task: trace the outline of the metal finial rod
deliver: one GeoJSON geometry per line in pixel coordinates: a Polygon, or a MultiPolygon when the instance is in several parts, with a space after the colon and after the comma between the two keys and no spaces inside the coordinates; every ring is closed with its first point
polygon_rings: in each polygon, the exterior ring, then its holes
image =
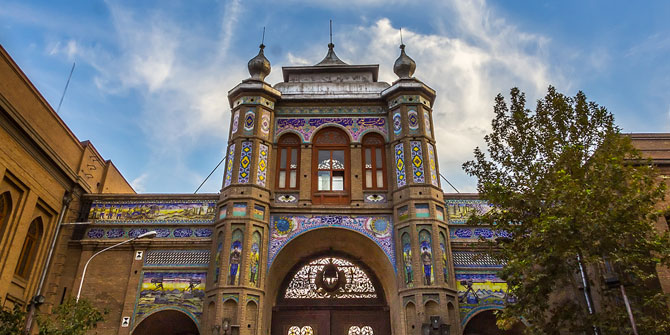
{"type": "Polygon", "coordinates": [[[264,44],[265,27],[263,27],[262,37],[262,41],[261,44],[264,44]]]}
{"type": "Polygon", "coordinates": [[[402,28],[400,28],[400,40],[401,44],[403,44],[402,33],[402,28]]]}
{"type": "Polygon", "coordinates": [[[330,21],[330,42],[332,45],[332,18],[330,21]]]}

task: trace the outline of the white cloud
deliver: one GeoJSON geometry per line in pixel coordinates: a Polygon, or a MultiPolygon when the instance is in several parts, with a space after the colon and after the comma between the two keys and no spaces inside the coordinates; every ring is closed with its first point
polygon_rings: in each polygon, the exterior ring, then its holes
{"type": "Polygon", "coordinates": [[[149,177],[148,173],[144,173],[139,176],[131,181],[130,183],[133,188],[137,193],[141,193],[146,191],[146,182],[148,175],[149,177]]]}

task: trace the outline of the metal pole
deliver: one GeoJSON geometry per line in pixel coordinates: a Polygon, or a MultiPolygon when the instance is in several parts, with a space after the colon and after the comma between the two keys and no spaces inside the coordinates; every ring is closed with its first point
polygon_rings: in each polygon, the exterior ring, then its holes
{"type": "Polygon", "coordinates": [[[638,335],[637,328],[636,330],[636,325],[632,311],[623,284],[621,284],[620,287],[621,292],[624,300],[627,311],[634,335],[638,335]]]}
{"type": "Polygon", "coordinates": [[[145,238],[151,238],[157,235],[157,231],[149,231],[151,232],[144,233],[138,236],[121,242],[101,250],[92,255],[87,261],[82,272],[82,275],[78,291],[76,298],[76,302],[78,303],[83,285],[87,268],[92,259],[98,255],[106,251],[119,246],[133,241],[138,239],[145,238]]]}
{"type": "MultiPolygon", "coordinates": [[[[578,252],[577,256],[577,260],[582,282],[584,289],[584,294],[587,305],[587,308],[590,315],[595,315],[592,299],[590,295],[590,289],[588,281],[586,272],[584,271],[584,267],[581,258],[581,256],[578,252]]],[[[593,329],[594,335],[600,335],[600,331],[596,325],[592,325],[593,329]]]]}

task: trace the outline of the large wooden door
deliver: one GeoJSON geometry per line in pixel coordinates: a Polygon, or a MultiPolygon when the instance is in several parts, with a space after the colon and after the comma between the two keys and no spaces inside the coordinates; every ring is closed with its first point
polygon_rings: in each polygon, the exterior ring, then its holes
{"type": "Polygon", "coordinates": [[[359,264],[340,255],[336,256],[330,256],[314,257],[296,266],[283,281],[272,316],[271,335],[390,335],[390,321],[388,308],[378,281],[364,264],[359,264]]]}

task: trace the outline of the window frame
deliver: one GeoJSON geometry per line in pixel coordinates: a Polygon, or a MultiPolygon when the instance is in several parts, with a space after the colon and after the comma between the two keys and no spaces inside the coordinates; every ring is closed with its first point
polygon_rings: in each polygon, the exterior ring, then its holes
{"type": "Polygon", "coordinates": [[[301,145],[300,137],[292,133],[287,133],[280,137],[277,143],[277,151],[276,176],[275,187],[279,190],[298,190],[300,187],[299,177],[300,173],[301,152],[300,143],[301,145]],[[291,169],[292,149],[296,149],[296,169],[291,169]],[[286,149],[286,162],[285,166],[281,167],[282,153],[282,149],[286,149]],[[280,187],[280,176],[282,171],[285,171],[285,183],[284,187],[280,187]],[[290,186],[291,171],[295,171],[295,187],[290,186]],[[288,139],[294,139],[298,141],[295,143],[287,143],[288,139]]]}
{"type": "Polygon", "coordinates": [[[367,191],[370,190],[387,190],[388,188],[386,157],[386,143],[384,137],[376,133],[370,133],[363,136],[361,155],[363,182],[363,189],[367,191]],[[366,150],[371,149],[371,169],[366,168],[366,150]],[[380,187],[377,184],[377,171],[381,169],[384,186],[380,187]],[[372,170],[372,187],[367,187],[367,171],[372,170]],[[380,149],[381,163],[381,167],[377,169],[377,160],[376,149],[380,149]],[[375,139],[381,141],[381,144],[367,143],[365,141],[371,139],[375,139]]]}
{"type": "Polygon", "coordinates": [[[32,221],[27,232],[15,270],[15,275],[23,279],[28,280],[34,268],[35,262],[40,246],[43,233],[43,224],[40,216],[32,221]],[[34,232],[30,232],[33,227],[35,228],[34,232]]]}
{"type": "Polygon", "coordinates": [[[350,200],[351,169],[350,162],[350,138],[348,134],[342,130],[336,127],[328,127],[321,130],[314,135],[312,150],[312,164],[313,168],[312,175],[312,199],[314,204],[348,204],[350,200]],[[330,158],[332,161],[333,151],[343,151],[344,155],[344,170],[334,169],[332,167],[328,170],[322,170],[318,168],[319,160],[319,151],[330,151],[330,158]],[[318,187],[319,180],[318,179],[319,171],[330,171],[330,186],[331,190],[319,190],[318,187]],[[330,132],[336,132],[345,140],[344,143],[318,143],[321,138],[330,132]],[[333,179],[333,171],[343,171],[344,182],[342,190],[332,191],[333,179]]]}

